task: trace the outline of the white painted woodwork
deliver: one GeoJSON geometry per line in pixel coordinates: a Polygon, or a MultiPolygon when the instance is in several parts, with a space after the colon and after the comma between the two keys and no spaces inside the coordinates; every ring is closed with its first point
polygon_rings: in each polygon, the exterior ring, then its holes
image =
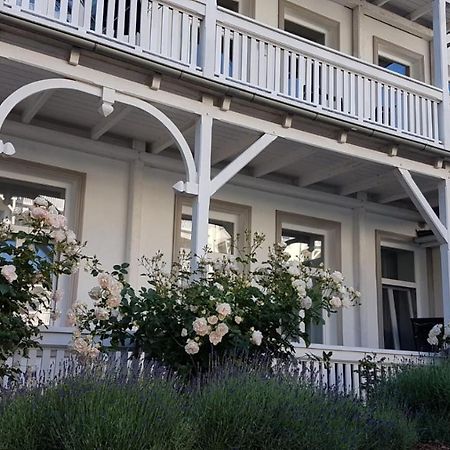
{"type": "Polygon", "coordinates": [[[198,193],[194,198],[192,210],[192,233],[191,237],[192,265],[195,269],[197,262],[196,256],[203,256],[208,242],[208,230],[210,201],[211,197],[210,191],[211,177],[211,155],[212,135],[213,119],[209,116],[203,115],[198,119],[195,134],[195,161],[198,173],[198,184],[199,188],[198,193]]]}
{"type": "Polygon", "coordinates": [[[344,174],[360,167],[362,163],[356,162],[352,162],[346,161],[339,165],[334,165],[322,167],[303,176],[299,178],[298,186],[304,187],[327,180],[327,179],[344,174]]]}
{"type": "Polygon", "coordinates": [[[274,172],[290,165],[299,163],[303,160],[307,158],[315,152],[312,150],[302,150],[300,151],[294,151],[285,156],[275,155],[268,161],[257,164],[254,166],[252,171],[254,177],[261,177],[274,172]]]}
{"type": "Polygon", "coordinates": [[[441,242],[440,248],[441,264],[441,274],[442,296],[444,320],[445,324],[450,323],[450,180],[441,180],[439,187],[439,213],[440,219],[447,232],[447,242],[441,242]]]}
{"type": "Polygon", "coordinates": [[[112,128],[125,118],[130,112],[132,108],[126,106],[119,109],[115,109],[113,113],[99,121],[91,130],[91,139],[98,140],[112,128]]]}
{"type": "MultiPolygon", "coordinates": [[[[447,127],[439,126],[437,117],[446,114],[442,92],[424,83],[400,76],[379,67],[264,25],[246,17],[233,14],[215,6],[214,0],[203,3],[192,0],[150,0],[147,7],[142,6],[139,22],[137,11],[137,0],[130,1],[130,15],[122,15],[123,5],[116,12],[114,4],[98,0],[92,14],[88,14],[89,4],[74,0],[72,10],[66,1],[61,1],[61,7],[54,6],[44,7],[48,0],[35,0],[34,5],[26,3],[17,8],[21,0],[12,0],[12,4],[5,4],[0,8],[9,13],[60,30],[90,39],[141,56],[245,90],[308,110],[317,111],[324,115],[439,147],[444,139],[447,127]]],[[[445,67],[445,22],[444,27],[438,28],[435,56],[440,72],[445,67]]],[[[435,14],[437,23],[442,14],[441,7],[435,14]]],[[[363,7],[370,10],[374,5],[368,4],[363,7]]]]}
{"type": "Polygon", "coordinates": [[[45,91],[38,95],[36,99],[22,112],[22,123],[29,124],[38,113],[52,95],[53,91],[45,91]]]}
{"type": "Polygon", "coordinates": [[[355,193],[366,191],[390,181],[394,179],[394,176],[392,172],[387,172],[389,173],[385,173],[353,182],[343,186],[340,190],[340,195],[349,195],[355,193]]]}
{"type": "MultiPolygon", "coordinates": [[[[155,154],[158,154],[169,148],[173,145],[175,144],[175,142],[172,135],[169,138],[161,142],[157,143],[151,148],[151,152],[155,154]]],[[[186,136],[191,134],[196,128],[196,122],[193,122],[195,123],[189,125],[185,128],[181,130],[181,132],[186,138],[186,136]]]]}
{"type": "MultiPolygon", "coordinates": [[[[449,233],[444,224],[439,218],[413,179],[411,175],[407,170],[399,168],[396,173],[398,179],[401,184],[402,185],[419,212],[435,235],[440,244],[445,244],[448,248],[449,240],[449,233]]],[[[447,206],[446,200],[442,199],[442,206],[447,206]]],[[[447,183],[447,181],[445,180],[440,183],[447,183]]]]}

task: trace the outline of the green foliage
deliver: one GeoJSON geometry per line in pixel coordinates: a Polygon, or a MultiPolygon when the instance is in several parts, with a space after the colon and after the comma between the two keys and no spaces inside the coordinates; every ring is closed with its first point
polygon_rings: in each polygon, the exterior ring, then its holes
{"type": "Polygon", "coordinates": [[[80,251],[81,247],[73,232],[67,229],[65,217],[45,199],[38,197],[31,208],[16,216],[16,220],[20,220],[20,228],[13,228],[6,223],[0,223],[0,379],[5,376],[13,376],[19,371],[15,368],[6,366],[6,362],[13,354],[27,355],[29,349],[38,346],[37,338],[44,323],[39,314],[44,310],[50,311],[53,319],[58,315],[56,304],[60,294],[57,290],[57,278],[62,275],[69,275],[75,270],[81,258],[80,251]]]}
{"type": "Polygon", "coordinates": [[[184,260],[167,269],[163,263],[161,254],[143,261],[147,285],[136,292],[126,281],[126,265],[115,266],[111,274],[104,273],[96,266],[92,275],[98,275],[98,285],[89,292],[95,306],[76,305],[72,313],[74,323],[78,326],[74,347],[83,356],[96,354],[96,341],[114,347],[131,346],[137,356],[141,352],[168,365],[179,372],[192,372],[208,366],[211,355],[222,357],[230,353],[260,354],[278,358],[289,357],[293,352],[293,342],[310,340],[301,324],[322,321],[322,311],[335,312],[340,308],[353,306],[359,294],[344,285],[341,273],[311,266],[310,261],[292,261],[282,245],[276,245],[270,250],[266,261],[258,262],[255,255],[264,237],[256,233],[252,243],[250,235],[244,249],[234,260],[227,258],[212,260],[205,257],[196,260],[197,268],[193,271],[188,270],[184,260]],[[92,337],[82,337],[87,331],[92,337]]]}
{"type": "Polygon", "coordinates": [[[388,407],[400,408],[408,414],[415,422],[421,442],[439,441],[450,445],[450,361],[438,361],[434,364],[419,366],[412,366],[379,385],[374,393],[373,400],[379,404],[384,404],[388,407]]]}
{"type": "Polygon", "coordinates": [[[414,430],[403,414],[396,409],[363,404],[355,399],[316,389],[305,383],[292,372],[259,361],[250,363],[232,361],[214,368],[208,373],[187,382],[169,376],[155,366],[149,375],[139,379],[104,376],[98,371],[92,374],[67,379],[49,387],[15,394],[12,398],[0,400],[0,450],[92,450],[119,450],[172,449],[186,450],[259,449],[264,450],[287,449],[336,449],[348,450],[371,449],[376,450],[411,449],[416,441],[414,430]]]}

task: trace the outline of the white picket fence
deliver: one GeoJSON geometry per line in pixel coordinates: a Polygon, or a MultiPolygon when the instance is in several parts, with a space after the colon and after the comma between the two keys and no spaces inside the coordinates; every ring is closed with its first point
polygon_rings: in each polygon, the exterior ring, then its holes
{"type": "Polygon", "coordinates": [[[439,104],[442,100],[442,91],[436,88],[297,37],[221,8],[210,11],[203,0],[0,0],[0,12],[15,16],[98,42],[227,84],[234,87],[287,103],[352,124],[365,125],[370,128],[441,147],[438,123],[439,104]]]}
{"type": "MultiPolygon", "coordinates": [[[[394,374],[405,364],[428,364],[435,361],[435,357],[429,354],[425,355],[416,352],[396,351],[323,345],[316,344],[308,348],[296,347],[296,356],[298,360],[297,370],[306,382],[346,394],[360,396],[365,396],[365,384],[368,375],[367,366],[361,364],[361,360],[370,355],[377,364],[376,377],[381,378],[388,377],[394,374]],[[323,360],[323,352],[333,352],[329,363],[323,360]]],[[[28,358],[17,357],[8,362],[14,366],[20,368],[21,374],[19,382],[24,385],[33,385],[61,378],[77,370],[79,363],[70,348],[71,334],[64,329],[53,329],[43,333],[42,348],[31,350],[28,358]]],[[[145,365],[145,355],[141,354],[139,359],[133,359],[130,351],[117,351],[109,353],[107,363],[108,367],[138,373],[142,371],[145,365]]],[[[7,379],[2,381],[4,389],[9,386],[7,379]]],[[[372,370],[371,376],[375,375],[372,370]]]]}

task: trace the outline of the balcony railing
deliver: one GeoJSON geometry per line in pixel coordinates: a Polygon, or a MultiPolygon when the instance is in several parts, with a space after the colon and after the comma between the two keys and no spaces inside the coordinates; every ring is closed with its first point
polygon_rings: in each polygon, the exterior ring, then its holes
{"type": "Polygon", "coordinates": [[[4,0],[0,0],[0,12],[15,16],[97,42],[235,87],[314,112],[355,125],[368,127],[376,130],[442,148],[438,123],[442,91],[424,83],[392,73],[387,70],[297,37],[220,8],[209,13],[204,0],[4,0]]]}

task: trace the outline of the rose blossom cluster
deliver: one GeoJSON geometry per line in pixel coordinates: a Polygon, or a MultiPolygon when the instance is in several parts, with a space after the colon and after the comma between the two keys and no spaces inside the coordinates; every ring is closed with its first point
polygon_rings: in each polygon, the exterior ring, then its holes
{"type": "MultiPolygon", "coordinates": [[[[243,321],[242,317],[236,315],[232,317],[232,309],[229,303],[223,302],[217,304],[214,312],[208,316],[202,317],[197,317],[192,323],[192,331],[191,333],[184,327],[181,332],[181,337],[186,337],[190,334],[193,335],[187,339],[185,347],[186,353],[193,355],[198,353],[203,342],[206,338],[214,347],[221,343],[223,338],[229,331],[229,327],[225,322],[231,319],[238,325],[243,321]]],[[[259,346],[262,342],[262,332],[252,329],[252,334],[249,338],[251,343],[259,346]]],[[[222,289],[224,288],[220,285],[222,289]]]]}
{"type": "Polygon", "coordinates": [[[80,332],[76,331],[74,334],[72,345],[73,350],[81,357],[85,359],[93,359],[97,357],[100,353],[100,344],[94,343],[92,335],[87,335],[83,336],[80,332]]]}
{"type": "Polygon", "coordinates": [[[441,324],[437,324],[433,326],[433,327],[429,332],[428,336],[427,341],[430,345],[438,347],[443,347],[447,344],[450,344],[450,322],[445,327],[441,324]]]}
{"type": "Polygon", "coordinates": [[[78,327],[75,332],[72,346],[75,351],[84,357],[88,357],[97,356],[98,352],[93,351],[89,352],[79,339],[80,332],[78,328],[87,320],[107,321],[111,317],[118,316],[121,303],[121,292],[123,288],[123,284],[113,278],[110,274],[104,273],[100,273],[97,278],[98,284],[91,289],[88,294],[91,299],[94,303],[94,307],[90,310],[87,304],[83,303],[76,303],[68,313],[68,321],[71,326],[78,327]],[[76,341],[80,345],[75,345],[76,341]]]}

